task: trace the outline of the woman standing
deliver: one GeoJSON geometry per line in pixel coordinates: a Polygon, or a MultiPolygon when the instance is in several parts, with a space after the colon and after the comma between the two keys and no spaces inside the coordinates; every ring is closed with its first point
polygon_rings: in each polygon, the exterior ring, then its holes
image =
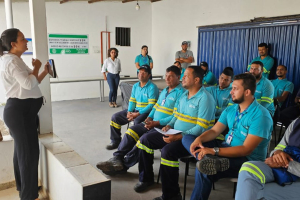
{"type": "Polygon", "coordinates": [[[27,41],[22,33],[17,29],[13,28],[5,30],[1,35],[0,40],[0,55],[2,59],[1,72],[1,77],[5,89],[6,95],[8,99],[4,109],[4,120],[10,131],[11,136],[14,138],[14,158],[13,158],[16,187],[19,192],[20,200],[33,200],[38,198],[38,171],[39,149],[37,128],[36,119],[43,102],[42,94],[38,86],[40,83],[48,73],[48,62],[45,66],[43,72],[39,74],[39,70],[42,64],[38,59],[32,59],[33,71],[28,67],[21,58],[21,56],[27,49],[27,41]],[[3,54],[5,50],[7,53],[3,54]]]}
{"type": "MultiPolygon", "coordinates": [[[[140,66],[146,65],[150,66],[151,72],[153,68],[153,61],[152,57],[148,55],[148,47],[145,45],[143,45],[141,49],[141,54],[137,56],[136,55],[135,63],[137,70],[137,74],[138,74],[140,66]]],[[[150,78],[152,81],[152,72],[150,78]]]]}
{"type": "Polygon", "coordinates": [[[117,92],[120,79],[119,73],[121,72],[121,64],[120,59],[116,58],[118,57],[118,50],[115,48],[110,48],[108,51],[108,57],[104,62],[103,66],[102,67],[102,72],[104,76],[104,80],[107,80],[110,90],[109,95],[109,107],[113,108],[114,107],[118,107],[117,103],[116,105],[117,96],[117,92]]]}

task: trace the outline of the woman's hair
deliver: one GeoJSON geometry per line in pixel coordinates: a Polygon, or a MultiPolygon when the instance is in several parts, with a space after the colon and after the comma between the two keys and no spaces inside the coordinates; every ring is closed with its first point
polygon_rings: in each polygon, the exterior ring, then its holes
{"type": "Polygon", "coordinates": [[[20,32],[19,29],[13,28],[9,29],[8,29],[4,31],[1,35],[0,40],[0,56],[2,56],[4,51],[10,51],[12,47],[11,44],[11,42],[15,42],[17,41],[18,33],[20,32]]]}
{"type": "Polygon", "coordinates": [[[118,50],[115,48],[110,48],[108,51],[108,57],[111,57],[110,54],[112,50],[115,50],[116,54],[115,58],[119,57],[118,56],[118,50]]]}

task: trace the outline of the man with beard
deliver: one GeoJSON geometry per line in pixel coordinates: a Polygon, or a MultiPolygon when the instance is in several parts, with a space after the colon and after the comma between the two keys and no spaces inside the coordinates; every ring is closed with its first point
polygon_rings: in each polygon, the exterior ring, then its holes
{"type": "Polygon", "coordinates": [[[294,84],[286,79],[287,69],[287,67],[283,65],[280,65],[277,67],[276,74],[278,78],[274,80],[271,80],[272,85],[273,83],[274,89],[274,101],[277,101],[279,106],[281,107],[284,101],[285,101],[289,94],[293,93],[294,85],[294,84]]]}
{"type": "Polygon", "coordinates": [[[257,101],[259,103],[267,109],[271,115],[272,116],[274,115],[275,109],[273,101],[274,93],[274,87],[270,81],[266,78],[262,76],[264,66],[262,62],[259,61],[255,61],[251,64],[250,73],[255,76],[256,80],[256,85],[255,98],[257,101]]]}
{"type": "Polygon", "coordinates": [[[137,192],[141,192],[145,190],[154,183],[153,163],[154,155],[154,149],[161,149],[161,161],[160,168],[162,184],[162,196],[154,199],[157,200],[181,200],[182,198],[178,182],[179,176],[179,158],[190,155],[189,153],[184,147],[181,140],[183,136],[190,135],[195,138],[207,130],[211,128],[214,123],[215,113],[215,102],[213,98],[205,89],[202,85],[203,71],[199,66],[189,66],[185,71],[182,83],[183,87],[188,90],[183,93],[179,100],[179,104],[177,108],[174,112],[174,116],[171,121],[162,130],[166,133],[171,127],[182,132],[175,135],[163,134],[156,132],[149,133],[142,136],[136,146],[139,148],[139,182],[135,185],[134,190],[137,192]]]}
{"type": "Polygon", "coordinates": [[[268,145],[271,137],[272,127],[272,119],[268,111],[255,100],[254,95],[256,87],[256,79],[250,74],[241,74],[234,77],[231,93],[233,102],[236,104],[225,109],[221,115],[218,121],[212,128],[196,138],[189,135],[184,136],[183,143],[186,149],[199,160],[196,165],[197,167],[195,178],[195,184],[191,200],[204,200],[208,199],[211,191],[212,183],[222,178],[237,178],[240,168],[244,162],[251,160],[258,160],[262,161],[266,158],[268,145]],[[225,137],[225,141],[221,142],[215,139],[226,129],[227,126],[230,130],[225,137]]]}
{"type": "Polygon", "coordinates": [[[221,74],[219,78],[219,84],[220,85],[216,86],[207,87],[206,90],[212,95],[216,102],[216,112],[215,117],[216,121],[218,120],[222,112],[229,106],[233,105],[231,98],[230,92],[232,88],[231,88],[230,84],[232,83],[233,75],[234,75],[233,70],[231,67],[226,67],[221,74]]]}
{"type": "Polygon", "coordinates": [[[188,46],[188,43],[185,41],[183,41],[181,46],[182,48],[182,50],[176,52],[175,57],[175,61],[179,61],[181,63],[181,67],[184,69],[186,69],[190,64],[191,63],[194,61],[193,52],[189,50],[187,50],[188,46]]]}
{"type": "Polygon", "coordinates": [[[208,63],[206,62],[202,62],[201,61],[200,66],[204,71],[204,75],[203,79],[202,84],[206,85],[210,85],[212,86],[217,84],[217,80],[215,76],[208,68],[208,63]]]}
{"type": "Polygon", "coordinates": [[[254,58],[248,66],[247,70],[250,71],[251,65],[254,61],[259,61],[263,63],[263,77],[268,78],[269,75],[272,68],[274,64],[274,59],[270,56],[268,54],[268,45],[265,43],[260,43],[258,46],[258,51],[260,56],[254,58]]]}

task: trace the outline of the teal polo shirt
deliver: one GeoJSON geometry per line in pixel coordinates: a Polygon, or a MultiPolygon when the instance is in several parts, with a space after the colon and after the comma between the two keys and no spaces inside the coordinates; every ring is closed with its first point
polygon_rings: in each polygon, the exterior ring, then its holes
{"type": "Polygon", "coordinates": [[[213,86],[205,88],[213,97],[216,102],[216,108],[215,119],[219,119],[219,118],[221,114],[228,106],[233,105],[233,104],[230,92],[232,88],[230,86],[224,89],[220,89],[219,86],[213,86]]]}
{"type": "Polygon", "coordinates": [[[217,84],[217,80],[215,76],[211,71],[207,71],[206,75],[205,73],[203,79],[202,84],[206,85],[210,85],[213,86],[217,84]]]}
{"type": "Polygon", "coordinates": [[[233,127],[235,122],[236,114],[237,110],[239,113],[239,105],[235,104],[225,109],[221,115],[218,121],[219,122],[229,127],[229,131],[225,138],[225,142],[233,130],[233,136],[231,141],[230,146],[234,147],[235,146],[241,146],[244,142],[249,134],[257,136],[263,138],[262,142],[258,145],[250,155],[246,156],[249,160],[264,161],[267,155],[267,151],[269,143],[271,136],[273,126],[273,122],[268,110],[261,106],[258,102],[254,100],[249,106],[245,113],[238,123],[237,123],[236,127],[233,127]]]}
{"type": "Polygon", "coordinates": [[[249,64],[247,69],[248,69],[249,72],[251,67],[252,62],[257,61],[259,61],[263,63],[264,67],[263,73],[263,77],[268,78],[271,70],[274,64],[274,59],[268,55],[269,56],[267,56],[263,59],[262,60],[260,56],[259,56],[253,59],[249,64]]]}
{"type": "Polygon", "coordinates": [[[149,80],[145,86],[144,87],[140,87],[140,82],[134,84],[132,90],[130,100],[129,98],[128,112],[132,112],[135,110],[139,111],[140,114],[149,113],[151,113],[150,112],[157,101],[159,94],[159,90],[156,85],[149,80]]]}
{"type": "Polygon", "coordinates": [[[212,96],[208,93],[204,87],[201,87],[199,91],[192,97],[188,98],[188,92],[190,91],[185,91],[182,95],[179,100],[179,105],[178,103],[177,109],[174,109],[174,115],[172,119],[168,124],[174,129],[182,131],[182,135],[190,134],[195,136],[199,136],[205,131],[209,129],[214,125],[215,119],[215,108],[216,106],[215,101],[212,96]]]}
{"type": "MultiPolygon", "coordinates": [[[[136,55],[135,63],[139,63],[139,66],[148,65],[150,66],[150,63],[153,63],[153,61],[152,57],[148,55],[144,56],[141,54],[137,56],[136,55]]],[[[138,69],[137,71],[139,71],[138,69]]]]}
{"type": "Polygon", "coordinates": [[[267,79],[268,78],[262,77],[260,81],[256,84],[255,98],[257,101],[259,103],[266,108],[267,108],[272,116],[274,115],[275,109],[273,101],[274,95],[274,88],[273,84],[267,79]]]}
{"type": "MultiPolygon", "coordinates": [[[[292,94],[294,89],[294,84],[286,79],[281,79],[281,80],[277,78],[277,79],[274,80],[270,80],[274,87],[274,98],[276,98],[282,96],[283,92],[286,91],[292,94]]],[[[284,102],[278,102],[279,106],[281,107],[283,103],[284,102]]]]}
{"type": "Polygon", "coordinates": [[[149,116],[151,118],[155,121],[159,121],[160,125],[164,126],[168,124],[171,121],[174,109],[174,108],[178,106],[178,103],[180,98],[182,94],[185,90],[180,83],[178,86],[173,89],[168,93],[169,87],[166,88],[161,92],[157,102],[150,113],[149,116]]]}

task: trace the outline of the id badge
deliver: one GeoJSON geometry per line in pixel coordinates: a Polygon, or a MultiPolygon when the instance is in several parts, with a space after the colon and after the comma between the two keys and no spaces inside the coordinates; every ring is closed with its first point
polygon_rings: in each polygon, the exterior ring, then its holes
{"type": "Polygon", "coordinates": [[[227,138],[226,142],[229,146],[232,140],[232,136],[233,138],[232,134],[233,136],[232,132],[227,138]]]}
{"type": "Polygon", "coordinates": [[[165,103],[166,99],[162,100],[161,106],[162,104],[162,107],[165,103]]]}

